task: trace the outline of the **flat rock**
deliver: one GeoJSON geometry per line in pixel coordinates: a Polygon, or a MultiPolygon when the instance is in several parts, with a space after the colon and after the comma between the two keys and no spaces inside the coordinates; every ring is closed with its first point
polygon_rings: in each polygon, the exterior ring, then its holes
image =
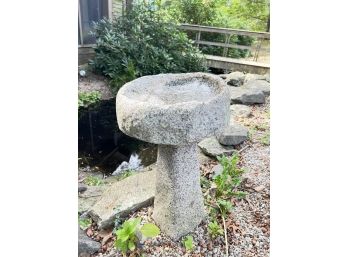
{"type": "Polygon", "coordinates": [[[247,75],[246,73],[244,80],[244,84],[250,81],[255,80],[266,80],[266,76],[265,75],[255,74],[248,73],[247,75]]]}
{"type": "Polygon", "coordinates": [[[242,87],[248,88],[252,88],[261,90],[264,94],[264,95],[269,96],[270,94],[270,83],[265,80],[253,80],[248,82],[242,87]]]}
{"type": "Polygon", "coordinates": [[[79,194],[78,203],[78,212],[81,213],[87,212],[100,198],[103,193],[107,188],[107,186],[105,185],[102,185],[98,186],[86,186],[87,189],[84,192],[79,194]]]}
{"type": "Polygon", "coordinates": [[[218,140],[220,144],[227,146],[233,146],[238,145],[243,142],[248,138],[248,129],[244,127],[241,125],[235,123],[235,124],[229,126],[225,128],[225,129],[221,135],[219,135],[218,140]]]}
{"type": "Polygon", "coordinates": [[[154,199],[155,191],[156,172],[157,168],[156,165],[151,165],[144,169],[144,172],[140,172],[122,180],[114,183],[106,190],[98,201],[91,208],[88,213],[95,222],[97,222],[99,229],[105,229],[114,226],[114,220],[116,216],[124,217],[134,211],[152,204],[154,199]]]}
{"type": "Polygon", "coordinates": [[[243,86],[244,87],[229,87],[231,100],[231,104],[244,104],[248,105],[255,104],[260,104],[265,103],[265,96],[261,90],[260,89],[252,88],[247,88],[243,86]]]}
{"type": "Polygon", "coordinates": [[[215,157],[225,154],[226,155],[230,155],[234,152],[237,151],[231,146],[227,146],[221,145],[218,141],[215,136],[214,136],[202,140],[198,145],[204,153],[210,156],[215,157]]]}
{"type": "Polygon", "coordinates": [[[82,229],[78,228],[79,229],[78,236],[78,251],[79,255],[83,253],[87,253],[92,254],[96,252],[100,249],[101,245],[101,244],[88,237],[82,229]]]}
{"type": "Polygon", "coordinates": [[[237,71],[231,73],[226,76],[226,81],[228,85],[237,87],[242,86],[243,83],[245,78],[245,74],[241,72],[237,71]]]}
{"type": "Polygon", "coordinates": [[[241,118],[250,117],[251,115],[251,108],[249,106],[238,104],[232,104],[230,107],[230,111],[231,115],[238,117],[243,117],[241,118]]]}

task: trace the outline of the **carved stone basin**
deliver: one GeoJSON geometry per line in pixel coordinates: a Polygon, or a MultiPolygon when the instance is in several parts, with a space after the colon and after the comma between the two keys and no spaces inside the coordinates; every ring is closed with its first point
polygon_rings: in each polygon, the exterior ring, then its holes
{"type": "Polygon", "coordinates": [[[154,218],[164,233],[176,239],[192,231],[202,220],[205,214],[200,184],[200,177],[196,143],[206,137],[220,133],[229,122],[229,112],[230,98],[228,89],[224,81],[217,76],[204,73],[187,73],[185,74],[163,74],[151,76],[145,76],[125,84],[118,92],[116,100],[116,111],[119,128],[127,135],[152,143],[159,145],[157,163],[158,169],[154,210],[154,218]]]}

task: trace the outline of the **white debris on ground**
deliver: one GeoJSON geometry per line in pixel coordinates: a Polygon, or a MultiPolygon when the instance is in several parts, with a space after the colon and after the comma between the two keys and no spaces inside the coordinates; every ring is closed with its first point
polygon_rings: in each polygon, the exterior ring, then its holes
{"type": "Polygon", "coordinates": [[[127,162],[123,161],[112,174],[114,176],[119,175],[126,171],[136,171],[142,169],[143,167],[141,164],[141,160],[137,154],[135,153],[133,153],[130,157],[130,158],[129,162],[127,162]]]}

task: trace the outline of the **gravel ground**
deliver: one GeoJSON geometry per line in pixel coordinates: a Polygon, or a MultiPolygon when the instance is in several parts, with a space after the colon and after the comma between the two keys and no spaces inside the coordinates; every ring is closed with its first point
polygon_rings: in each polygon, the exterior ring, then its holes
{"type": "MultiPolygon", "coordinates": [[[[270,216],[270,173],[269,164],[270,160],[269,137],[269,96],[265,104],[252,106],[252,116],[248,118],[237,118],[236,121],[249,128],[250,134],[250,138],[238,147],[240,151],[240,164],[246,169],[243,175],[242,190],[248,193],[244,199],[238,200],[234,200],[234,209],[228,218],[226,226],[227,230],[229,249],[229,257],[264,257],[269,256],[270,216]]],[[[153,239],[146,240],[142,247],[144,256],[151,257],[161,256],[176,257],[184,256],[197,257],[201,256],[208,257],[221,257],[225,256],[225,248],[224,237],[220,236],[212,240],[207,231],[207,224],[204,220],[191,235],[194,237],[195,249],[191,252],[187,252],[180,241],[176,242],[162,234],[153,239]]],[[[109,238],[104,245],[100,253],[93,255],[100,257],[116,257],[123,255],[112,247],[114,237],[108,231],[109,238]]],[[[152,217],[153,206],[139,210],[128,217],[142,217],[143,222],[153,222],[152,217]]],[[[201,166],[202,174],[209,173],[214,165],[216,165],[216,161],[211,160],[201,166]]],[[[94,238],[101,242],[103,236],[99,231],[94,231],[93,239],[94,238]]]]}
{"type": "Polygon", "coordinates": [[[91,72],[87,72],[87,76],[83,77],[79,76],[78,85],[78,91],[79,93],[97,91],[101,93],[101,97],[103,100],[107,100],[116,96],[112,93],[109,86],[108,85],[108,81],[105,77],[98,75],[95,74],[91,72]]]}

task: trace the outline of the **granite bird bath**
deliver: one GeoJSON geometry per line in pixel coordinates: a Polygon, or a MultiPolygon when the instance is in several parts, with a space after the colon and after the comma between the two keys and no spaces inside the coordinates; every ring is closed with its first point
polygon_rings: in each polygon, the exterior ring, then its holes
{"type": "Polygon", "coordinates": [[[197,152],[197,143],[205,137],[220,133],[229,122],[229,114],[230,98],[228,89],[224,81],[217,76],[205,73],[187,73],[185,74],[164,74],[142,77],[125,84],[119,91],[116,98],[116,107],[117,119],[119,127],[125,134],[151,143],[158,144],[156,187],[153,218],[163,232],[174,239],[178,239],[182,236],[190,232],[201,222],[205,215],[203,200],[200,184],[200,176],[197,152]]]}

